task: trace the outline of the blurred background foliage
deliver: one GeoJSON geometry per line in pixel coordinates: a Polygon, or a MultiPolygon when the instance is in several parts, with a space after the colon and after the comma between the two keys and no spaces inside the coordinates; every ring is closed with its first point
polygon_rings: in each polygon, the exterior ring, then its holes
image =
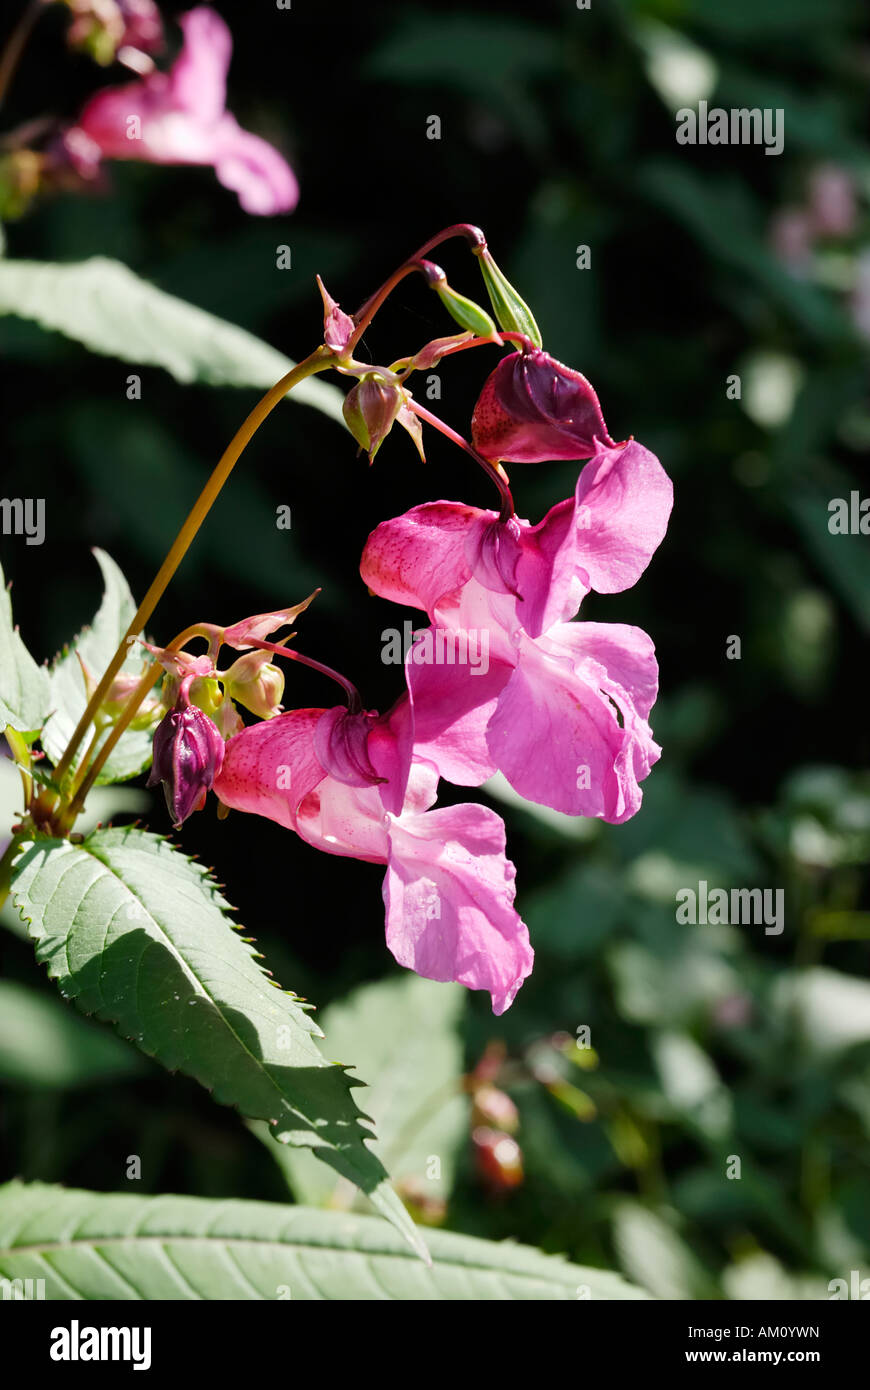
{"type": "MultiPolygon", "coordinates": [[[[319,1004],[330,1055],[354,1064],[374,1089],[357,1095],[381,1125],[386,1159],[421,1216],[476,1235],[510,1237],[622,1270],[656,1294],[673,1297],[826,1297],[827,1279],[870,1270],[870,912],[864,875],[870,836],[866,687],[870,570],[867,537],[828,532],[828,500],[867,488],[870,39],[862,0],[615,0],[484,4],[217,4],[234,31],[230,109],[289,155],[303,193],[293,218],[247,219],[208,170],[115,166],[108,194],[57,197],[6,228],[8,256],[60,261],[113,256],[153,283],[301,358],[316,342],[321,319],[314,274],[351,310],[419,243],[452,221],[476,222],[540,321],[546,348],[593,380],[614,438],[635,435],[659,455],[675,481],[676,505],[667,539],[635,590],[587,600],[584,616],[640,624],[655,638],[662,672],[653,728],[665,751],[635,819],[621,828],[539,814],[491,788],[518,869],[519,901],[537,952],[536,970],[505,1017],[493,1019],[483,998],[403,978],[384,949],[379,868],[316,854],[267,821],[196,815],[180,838],[216,870],[278,979],[319,1004]],[[785,109],[785,151],[770,158],[760,146],[677,146],[674,112],[698,101],[785,109]],[[698,885],[784,888],[786,930],[677,924],[675,890],[698,885]],[[500,1178],[471,1142],[467,1076],[480,1060],[518,1110],[522,1173],[500,1178]],[[783,244],[782,213],[805,205],[819,168],[846,171],[856,203],[848,223],[793,256],[783,244]],[[275,268],[280,244],[292,247],[292,270],[275,268]],[[441,117],[441,140],[425,138],[431,114],[441,117]],[[575,268],[579,246],[590,247],[590,269],[575,268]]],[[[4,537],[3,558],[23,634],[34,652],[49,657],[97,608],[100,577],[87,547],[106,547],[141,596],[202,480],[255,397],[249,391],[178,382],[157,367],[144,370],[141,401],[125,399],[127,365],[8,315],[0,320],[5,425],[4,492],[46,496],[47,538],[42,550],[4,537]]],[[[151,624],[159,641],[199,618],[226,622],[324,590],[299,632],[306,651],[347,671],[371,708],[392,703],[400,672],[380,663],[381,631],[409,616],[366,594],[356,573],[362,541],[378,520],[430,497],[490,503],[485,480],[438,437],[421,466],[408,439],[391,437],[369,470],[340,426],[306,405],[286,404],[259,434],[151,624]],[[292,507],[292,531],[274,526],[277,506],[292,507]]],[[[127,1155],[142,1156],[141,1190],[251,1196],[345,1203],[293,1155],[287,1161],[185,1079],[170,1077],[61,1005],[8,916],[0,941],[1,1173],[111,1190],[124,1187],[127,1155]]],[[[62,16],[48,14],[33,38],[4,113],[9,126],[45,112],[70,118],[103,75],[62,48],[62,16]]],[[[388,361],[451,329],[422,285],[407,280],[365,340],[373,361],[388,361]]],[[[574,464],[513,470],[519,512],[535,519],[573,487],[574,464]]],[[[489,361],[474,353],[444,363],[442,415],[463,430],[489,361]]],[[[102,817],[134,812],[166,830],[163,805],[128,787],[103,793],[102,817]]],[[[459,245],[442,253],[452,284],[479,298],[475,264],[459,245]]],[[[286,701],[322,704],[330,692],[297,667],[286,701]]]]}

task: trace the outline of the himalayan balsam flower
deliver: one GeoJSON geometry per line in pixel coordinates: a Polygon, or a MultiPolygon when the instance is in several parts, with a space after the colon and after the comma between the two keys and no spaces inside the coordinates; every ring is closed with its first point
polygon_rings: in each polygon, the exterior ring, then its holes
{"type": "Polygon", "coordinates": [[[156,71],[138,81],[100,91],[86,104],[76,125],[65,135],[66,152],[81,175],[93,177],[102,159],[136,159],[161,164],[212,165],[220,184],[236,193],[243,210],[252,214],[271,215],[292,210],[298,201],[298,185],[292,170],[280,154],[262,138],[242,129],[226,108],[226,77],[232,50],[232,37],[224,20],[208,7],[198,7],[179,17],[184,37],[183,48],[168,74],[156,71]]]}
{"type": "Polygon", "coordinates": [[[580,473],[574,498],[558,504],[536,528],[515,518],[500,524],[495,514],[453,503],[427,504],[376,528],[365,547],[360,571],[369,588],[384,597],[426,610],[435,628],[488,635],[488,669],[471,682],[460,667],[425,660],[438,644],[418,642],[408,652],[406,667],[416,754],[433,762],[443,777],[461,785],[478,785],[499,769],[521,796],[563,812],[623,822],[640,808],[640,784],[660,754],[647,721],[658,688],[653,642],[641,630],[627,625],[567,622],[590,589],[615,593],[636,582],[664,533],[672,501],[671,485],[656,459],[638,443],[601,450],[580,473]]]}
{"type": "Polygon", "coordinates": [[[224,805],[267,817],[296,832],[307,843],[326,852],[385,865],[386,941],[397,962],[425,977],[490,991],[494,1013],[501,1014],[511,1003],[534,962],[526,928],[514,909],[514,866],[505,856],[504,822],[490,809],[470,804],[433,809],[439,776],[431,764],[412,757],[408,740],[409,710],[404,699],[389,716],[350,714],[342,708],[298,710],[248,728],[228,743],[224,762],[214,788],[224,805]]]}

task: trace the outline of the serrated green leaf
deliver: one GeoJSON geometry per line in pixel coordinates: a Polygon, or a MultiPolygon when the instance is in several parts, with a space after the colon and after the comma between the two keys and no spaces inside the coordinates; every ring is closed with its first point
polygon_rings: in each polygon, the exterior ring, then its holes
{"type": "Polygon", "coordinates": [[[79,845],[50,839],[25,846],[13,872],[13,900],[29,923],[38,958],[62,992],[84,1012],[114,1024],[119,1032],[169,1069],[183,1071],[211,1090],[219,1102],[235,1106],[248,1118],[268,1121],[277,1140],[306,1148],[360,1188],[425,1256],[425,1249],[406,1210],[387,1183],[385,1169],[363,1141],[369,1136],[350,1092],[355,1083],[341,1067],[328,1062],[316,1044],[321,1032],[297,997],[274,986],[251,948],[230,926],[226,902],[203,867],[192,862],[167,841],[135,828],[96,830],[79,845]]]}
{"type": "MultiPolygon", "coordinates": [[[[71,264],[10,260],[0,262],[0,312],[35,321],[43,328],[59,332],[93,351],[143,366],[162,367],[183,384],[198,381],[214,385],[269,388],[293,366],[292,361],[252,334],[157,288],[117,261],[99,256],[71,264]]],[[[315,379],[301,382],[289,399],[305,402],[340,422],[342,395],[334,386],[315,379]]]]}
{"type": "Polygon", "coordinates": [[[45,1280],[46,1300],[337,1300],[356,1301],[635,1300],[649,1297],[611,1272],[577,1266],[529,1247],[438,1231],[431,1231],[432,1267],[416,1260],[395,1231],[372,1217],[252,1201],[97,1193],[13,1182],[0,1188],[0,1278],[45,1280]]]}
{"type": "MultiPolygon", "coordinates": [[[[52,712],[42,736],[42,746],[53,763],[58,762],[87,703],[87,696],[79,656],[95,679],[99,679],[113,656],[136,610],[136,605],[122,573],[110,556],[97,548],[94,554],[100,566],[105,588],[100,607],[90,627],[81,632],[52,666],[50,676],[50,707],[52,712]]],[[[128,729],[122,736],[97,778],[98,785],[122,781],[137,775],[150,764],[153,731],[128,729]]],[[[134,645],[122,668],[123,673],[140,673],[143,667],[142,650],[134,645]]],[[[78,767],[88,745],[89,734],[80,745],[72,765],[73,771],[78,767]]]]}
{"type": "Polygon", "coordinates": [[[50,707],[48,673],[31,656],[13,623],[11,599],[0,567],[0,733],[3,726],[8,725],[20,732],[35,732],[41,728],[50,707]]]}
{"type": "MultiPolygon", "coordinates": [[[[336,1061],[351,1063],[356,1074],[367,1084],[366,1109],[374,1123],[379,1142],[374,1147],[395,1182],[408,1184],[408,1192],[428,1198],[447,1198],[452,1188],[457,1153],[468,1135],[469,1100],[459,1088],[463,1071],[463,1048],[458,1029],[468,994],[459,986],[437,984],[411,974],[363,986],[317,1015],[324,1034],[323,1052],[336,1061]]],[[[296,1198],[311,1205],[349,1205],[331,1174],[301,1150],[285,1150],[278,1155],[296,1198]]]]}

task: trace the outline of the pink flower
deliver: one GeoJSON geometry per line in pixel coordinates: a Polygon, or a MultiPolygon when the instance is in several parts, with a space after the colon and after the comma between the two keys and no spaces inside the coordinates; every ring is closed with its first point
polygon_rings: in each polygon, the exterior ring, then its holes
{"type": "Polygon", "coordinates": [[[470,988],[489,990],[496,1015],[508,1008],[532,967],[533,957],[526,928],[513,907],[515,868],[505,856],[504,822],[490,809],[470,804],[433,809],[439,775],[430,763],[411,757],[406,735],[409,725],[407,701],[403,700],[388,717],[317,709],[298,710],[248,728],[231,740],[214,790],[226,805],[273,819],[324,852],[385,864],[386,944],[399,963],[434,981],[455,980],[470,988]],[[394,812],[396,789],[402,790],[399,809],[394,812]]]}
{"type": "Polygon", "coordinates": [[[541,349],[531,348],[505,357],[487,379],[473,412],[472,423],[472,441],[476,449],[488,459],[528,463],[562,459],[588,458],[603,445],[614,445],[605,425],[596,393],[584,376],[560,363],[541,349]]]}
{"type": "Polygon", "coordinates": [[[640,629],[619,624],[567,623],[591,588],[606,593],[624,590],[637,580],[664,534],[672,503],[671,483],[653,455],[634,441],[600,450],[580,473],[574,497],[556,505],[537,526],[456,503],[429,503],[379,526],[368,539],[360,569],[369,588],[384,597],[425,610],[434,624],[412,644],[405,665],[413,722],[412,738],[416,756],[431,760],[444,778],[462,785],[478,785],[499,769],[521,796],[563,812],[621,822],[633,815],[641,804],[640,784],[660,755],[647,720],[658,688],[653,643],[640,629]],[[454,657],[476,652],[476,668],[454,657]]]}
{"type": "Polygon", "coordinates": [[[515,595],[517,620],[529,636],[539,636],[555,622],[573,617],[587,592],[617,593],[636,583],[663,537],[672,506],[673,486],[655,456],[634,440],[624,445],[601,449],[580,472],[573,499],[556,504],[536,527],[515,518],[500,524],[496,513],[453,502],[426,503],[378,526],[368,539],[359,568],[368,588],[392,601],[424,609],[432,619],[438,606],[457,595],[472,577],[491,592],[515,595]]]}
{"type": "Polygon", "coordinates": [[[457,631],[487,633],[488,670],[473,677],[460,665],[426,660],[425,638],[411,647],[406,662],[416,756],[432,761],[444,778],[460,785],[478,785],[499,769],[523,798],[568,814],[600,818],[618,825],[634,815],[642,801],[640,785],[661,754],[647,721],[657,693],[657,665],[652,641],[641,629],[627,625],[584,622],[556,623],[537,639],[529,636],[516,621],[516,599],[496,597],[472,579],[464,588],[459,603],[437,611],[437,623],[457,631]]]}
{"type": "Polygon", "coordinates": [[[168,74],[156,71],[139,81],[98,92],[86,105],[76,126],[65,134],[65,149],[79,173],[92,177],[102,159],[138,159],[159,164],[212,165],[220,183],[236,193],[245,212],[266,216],[293,210],[298,200],[298,185],[292,170],[280,154],[263,139],[242,129],[225,107],[227,73],[233,42],[224,19],[207,7],[198,7],[179,17],[184,37],[183,48],[168,74]]]}

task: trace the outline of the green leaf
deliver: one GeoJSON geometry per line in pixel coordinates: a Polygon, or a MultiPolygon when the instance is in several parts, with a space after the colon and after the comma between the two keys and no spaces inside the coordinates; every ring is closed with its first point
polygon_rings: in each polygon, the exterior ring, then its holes
{"type": "Polygon", "coordinates": [[[341,1175],[358,1185],[424,1255],[425,1250],[403,1205],[387,1183],[385,1169],[363,1142],[368,1135],[350,1092],[355,1083],[341,1067],[329,1063],[316,1046],[320,1031],[296,996],[275,986],[258,962],[254,949],[231,929],[225,901],[203,867],[190,861],[167,841],[135,828],[96,830],[79,845],[54,839],[28,844],[13,871],[13,900],[29,924],[37,955],[65,997],[72,998],[79,1009],[114,1024],[119,1032],[171,1070],[180,1070],[210,1089],[219,1102],[236,1106],[246,1118],[268,1120],[277,1141],[310,1148],[341,1175]]]}
{"type": "MultiPolygon", "coordinates": [[[[95,680],[99,679],[115,652],[136,610],[136,605],[120,569],[105,552],[96,549],[94,553],[102,572],[105,590],[101,605],[91,625],[80,634],[55,662],[50,672],[50,705],[52,712],[42,736],[42,746],[53,763],[58,762],[88,701],[79,656],[95,680]]],[[[138,774],[150,763],[153,731],[128,729],[122,736],[97,778],[97,785],[125,780],[138,774]]],[[[142,673],[143,651],[134,644],[122,668],[122,673],[142,673]]],[[[80,745],[72,765],[75,771],[84,755],[91,735],[87,735],[80,745]]]]}
{"type": "Polygon", "coordinates": [[[614,1241],[623,1269],[656,1297],[669,1300],[694,1300],[715,1297],[715,1291],[707,1274],[694,1254],[675,1231],[669,1220],[636,1202],[627,1200],[620,1203],[615,1212],[614,1241]]]}
{"type": "Polygon", "coordinates": [[[116,1037],[67,1009],[56,996],[47,995],[13,981],[0,981],[0,1081],[32,1088],[64,1088],[91,1085],[141,1072],[146,1064],[116,1037]]]}
{"type": "Polygon", "coordinates": [[[2,569],[0,567],[0,725],[10,725],[17,731],[30,733],[40,730],[50,707],[48,673],[31,656],[13,623],[11,602],[2,569]]]}
{"type": "MultiPolygon", "coordinates": [[[[267,388],[279,380],[293,365],[292,361],[252,334],[157,288],[117,261],[99,256],[69,264],[12,260],[0,261],[0,313],[36,321],[41,327],[61,333],[98,353],[140,365],[162,367],[180,382],[267,388]]],[[[293,392],[291,398],[313,406],[340,422],[342,395],[335,387],[317,380],[305,380],[293,392]]]]}
{"type": "Polygon", "coordinates": [[[496,1242],[440,1231],[431,1232],[432,1266],[415,1259],[395,1231],[371,1217],[253,1201],[95,1193],[14,1182],[0,1188],[0,1278],[45,1280],[46,1300],[342,1300],[353,1301],[628,1300],[648,1297],[610,1272],[576,1266],[527,1246],[496,1242]]]}
{"type": "MultiPolygon", "coordinates": [[[[331,1058],[349,1062],[368,1087],[365,1103],[378,1135],[377,1152],[395,1182],[406,1182],[409,1193],[446,1199],[452,1187],[457,1153],[468,1134],[468,1098],[459,1090],[463,1069],[463,1047],[458,1031],[467,996],[462,987],[439,984],[409,974],[359,988],[345,1000],[326,1008],[318,1018],[325,1035],[324,1049],[331,1058]]],[[[297,1199],[313,1205],[350,1205],[328,1171],[303,1152],[284,1150],[280,1159],[297,1199]]]]}

